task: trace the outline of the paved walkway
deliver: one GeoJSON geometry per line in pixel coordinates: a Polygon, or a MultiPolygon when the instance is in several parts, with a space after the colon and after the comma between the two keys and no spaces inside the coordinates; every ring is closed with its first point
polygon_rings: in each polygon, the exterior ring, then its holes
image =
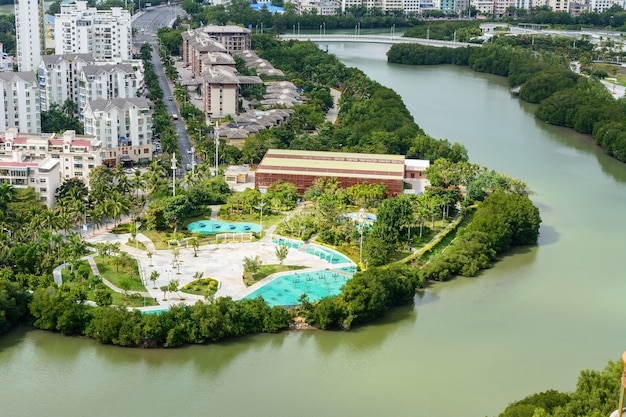
{"type": "MultiPolygon", "coordinates": [[[[182,303],[193,304],[204,297],[187,294],[168,294],[168,299],[163,301],[163,292],[157,288],[169,283],[173,279],[178,279],[182,286],[194,280],[194,275],[199,271],[203,277],[214,278],[220,283],[215,297],[228,296],[238,299],[255,290],[259,286],[247,287],[243,281],[243,258],[258,256],[267,264],[276,264],[280,263],[275,254],[276,245],[270,241],[276,226],[268,228],[263,239],[256,242],[228,243],[200,246],[195,258],[193,248],[179,247],[177,256],[178,264],[174,263],[175,256],[173,250],[156,250],[147,237],[140,233],[136,237],[153,255],[149,258],[146,250],[136,248],[129,241],[131,234],[114,234],[107,230],[99,230],[86,240],[91,243],[106,242],[119,242],[121,250],[126,252],[138,261],[140,273],[148,291],[145,296],[153,298],[159,302],[159,306],[142,308],[139,310],[155,310],[167,308],[171,305],[182,303]],[[160,277],[154,282],[148,281],[152,271],[157,271],[160,277]]],[[[329,262],[312,255],[291,249],[284,264],[299,265],[315,269],[324,269],[330,266],[329,262]]]]}

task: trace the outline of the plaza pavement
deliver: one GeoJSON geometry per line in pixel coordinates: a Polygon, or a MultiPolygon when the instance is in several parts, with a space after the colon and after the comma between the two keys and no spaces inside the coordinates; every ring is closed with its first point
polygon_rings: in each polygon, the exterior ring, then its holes
{"type": "MultiPolygon", "coordinates": [[[[264,264],[279,264],[275,252],[276,244],[271,242],[271,237],[275,227],[271,227],[263,239],[253,242],[220,243],[219,245],[210,245],[200,246],[195,258],[193,248],[180,247],[178,258],[181,262],[179,267],[173,266],[174,256],[172,250],[155,250],[151,241],[140,232],[137,237],[153,254],[149,260],[146,250],[136,249],[134,244],[128,242],[131,234],[114,234],[105,230],[95,234],[86,240],[91,243],[106,242],[120,242],[120,250],[126,252],[138,261],[138,265],[142,279],[151,297],[158,302],[160,306],[139,308],[141,310],[156,310],[169,308],[169,306],[181,303],[193,304],[204,297],[183,293],[167,295],[167,301],[163,301],[163,292],[157,288],[169,283],[173,279],[178,279],[181,287],[194,280],[193,276],[197,272],[202,272],[202,278],[208,277],[218,280],[219,286],[215,297],[229,296],[236,300],[249,294],[261,286],[272,280],[271,276],[247,288],[243,281],[243,258],[259,256],[264,264]],[[152,271],[158,271],[160,275],[156,282],[148,281],[152,271]]],[[[329,262],[296,249],[289,249],[288,257],[282,262],[286,265],[298,265],[316,269],[325,269],[331,267],[329,262]]],[[[345,265],[331,265],[334,269],[345,265]]]]}

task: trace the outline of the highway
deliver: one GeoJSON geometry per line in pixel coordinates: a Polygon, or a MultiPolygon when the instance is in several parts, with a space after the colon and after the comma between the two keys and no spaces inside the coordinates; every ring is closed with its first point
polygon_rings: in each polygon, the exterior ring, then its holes
{"type": "MultiPolygon", "coordinates": [[[[185,14],[179,6],[162,6],[153,8],[149,10],[143,10],[135,15],[132,23],[132,27],[138,30],[133,39],[133,45],[139,50],[144,43],[148,43],[153,47],[152,58],[154,69],[159,79],[159,84],[164,93],[163,101],[167,109],[168,113],[181,115],[175,100],[169,101],[167,97],[173,97],[172,85],[166,78],[163,67],[158,55],[158,41],[156,36],[156,32],[160,27],[171,26],[174,22],[178,14],[185,14]]],[[[192,162],[192,155],[188,152],[192,146],[191,142],[185,128],[182,118],[173,121],[177,137],[177,142],[180,155],[177,155],[177,177],[183,177],[185,173],[185,167],[192,162]]]]}

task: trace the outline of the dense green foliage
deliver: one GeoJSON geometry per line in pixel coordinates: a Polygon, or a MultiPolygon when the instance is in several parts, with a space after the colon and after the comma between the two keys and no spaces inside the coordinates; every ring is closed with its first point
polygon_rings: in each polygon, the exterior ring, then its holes
{"type": "Polygon", "coordinates": [[[364,272],[355,274],[353,278],[347,282],[341,294],[333,297],[325,298],[308,306],[308,310],[304,311],[308,322],[322,329],[340,329],[349,330],[351,326],[370,322],[379,317],[392,307],[412,302],[415,292],[415,288],[421,284],[417,272],[403,265],[396,265],[385,268],[371,268],[364,272]]]}
{"type": "Polygon", "coordinates": [[[531,103],[539,103],[536,113],[536,117],[548,123],[572,128],[579,132],[593,135],[597,143],[610,155],[621,161],[626,163],[626,106],[623,100],[615,100],[604,86],[597,79],[581,77],[569,70],[557,55],[557,51],[573,59],[575,55],[589,52],[591,46],[588,41],[580,40],[575,50],[561,40],[547,40],[543,38],[536,44],[529,44],[527,37],[506,38],[483,48],[448,49],[416,45],[394,45],[387,54],[390,62],[421,65],[449,63],[450,64],[467,65],[476,71],[486,72],[509,77],[510,86],[521,85],[520,98],[531,103]],[[543,53],[532,53],[530,47],[542,49],[543,53]]]}
{"type": "Polygon", "coordinates": [[[436,22],[423,20],[418,22],[415,26],[405,31],[404,36],[408,37],[423,38],[452,41],[467,42],[473,37],[482,35],[482,31],[479,26],[481,22],[477,20],[436,21],[436,22]]]}
{"type": "Polygon", "coordinates": [[[30,305],[31,314],[35,320],[34,326],[43,329],[56,330],[66,334],[85,335],[93,338],[102,343],[134,347],[176,347],[184,344],[215,342],[225,338],[261,332],[276,332],[288,328],[290,320],[289,312],[281,307],[270,307],[260,298],[235,302],[226,296],[207,303],[199,302],[193,306],[173,306],[159,314],[141,314],[138,310],[130,311],[122,307],[89,307],[81,302],[83,294],[62,284],[60,288],[37,289],[30,305]]]}
{"type": "Polygon", "coordinates": [[[296,85],[301,86],[309,97],[307,104],[295,107],[295,112],[287,123],[279,129],[272,129],[247,140],[242,150],[243,162],[252,163],[260,161],[266,149],[271,147],[297,149],[406,154],[414,158],[424,158],[434,160],[440,157],[448,157],[455,161],[467,160],[467,152],[463,146],[428,137],[416,124],[397,93],[369,79],[360,70],[346,67],[335,57],[320,50],[314,43],[293,41],[281,42],[267,35],[254,35],[253,46],[260,56],[270,61],[276,68],[280,68],[296,85]],[[323,114],[319,111],[328,109],[331,104],[328,88],[336,88],[341,91],[340,108],[337,121],[333,124],[323,122],[323,114]]]}
{"type": "Polygon", "coordinates": [[[0,334],[5,333],[17,324],[23,321],[27,318],[28,304],[31,300],[31,296],[24,288],[17,284],[0,277],[0,334]]]}
{"type": "Polygon", "coordinates": [[[509,404],[499,417],[606,417],[618,408],[618,396],[620,388],[620,379],[623,368],[621,361],[615,362],[610,361],[603,371],[589,370],[581,371],[575,391],[569,394],[552,390],[530,395],[522,400],[509,404]]]}
{"type": "Polygon", "coordinates": [[[425,280],[444,281],[457,275],[468,276],[474,276],[482,269],[488,268],[498,255],[508,250],[511,246],[536,244],[539,234],[539,228],[541,221],[538,209],[534,206],[529,198],[521,195],[497,191],[488,197],[478,206],[471,223],[467,228],[448,248],[445,253],[431,261],[420,270],[420,276],[425,280]]]}

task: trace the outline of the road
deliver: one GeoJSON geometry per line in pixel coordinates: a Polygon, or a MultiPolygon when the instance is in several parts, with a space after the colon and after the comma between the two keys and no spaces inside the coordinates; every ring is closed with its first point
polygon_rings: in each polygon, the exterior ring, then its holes
{"type": "MultiPolygon", "coordinates": [[[[169,101],[167,97],[173,97],[173,91],[165,75],[163,67],[158,55],[158,41],[156,36],[156,32],[160,27],[171,26],[175,20],[178,14],[184,14],[179,5],[157,7],[143,11],[133,19],[132,26],[137,32],[133,39],[134,46],[138,49],[145,43],[149,43],[153,47],[152,58],[154,69],[159,79],[159,84],[164,94],[163,101],[169,114],[181,114],[175,100],[169,101]]],[[[173,121],[177,137],[177,142],[180,153],[177,164],[177,177],[183,177],[186,165],[192,163],[192,154],[187,152],[193,147],[185,128],[184,122],[180,119],[173,121]]]]}

